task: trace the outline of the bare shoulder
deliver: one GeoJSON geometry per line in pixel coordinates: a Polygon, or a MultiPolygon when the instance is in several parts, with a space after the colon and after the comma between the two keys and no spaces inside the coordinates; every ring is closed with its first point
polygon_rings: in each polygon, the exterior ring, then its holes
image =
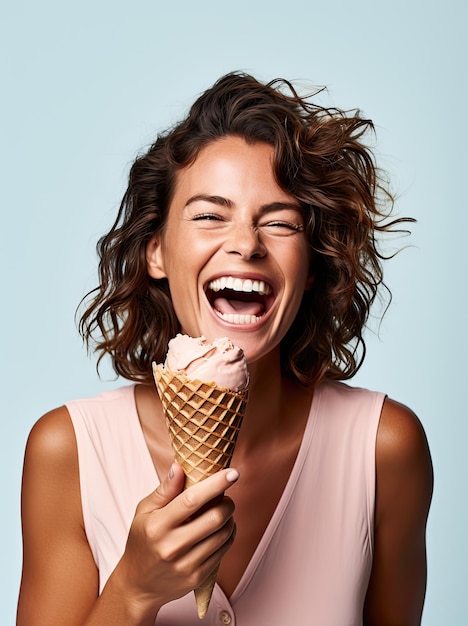
{"type": "Polygon", "coordinates": [[[432,495],[433,481],[432,463],[426,436],[420,420],[408,407],[388,398],[384,403],[378,430],[376,449],[376,486],[375,529],[373,563],[364,612],[364,625],[406,624],[414,626],[420,623],[426,589],[426,545],[425,538],[426,524],[432,495]]]}
{"type": "Polygon", "coordinates": [[[428,442],[422,423],[413,411],[403,404],[388,398],[384,402],[378,430],[376,451],[377,465],[377,470],[383,477],[388,473],[396,479],[400,476],[414,473],[418,474],[428,490],[432,492],[432,465],[428,442]]]}
{"type": "Polygon", "coordinates": [[[68,411],[64,405],[47,413],[38,420],[31,429],[26,446],[23,475],[23,499],[29,496],[30,488],[34,490],[40,484],[42,494],[47,489],[62,490],[64,497],[72,496],[77,493],[78,478],[79,474],[77,448],[74,430],[68,411]]]}
{"type": "Polygon", "coordinates": [[[37,539],[40,530],[46,535],[60,521],[66,520],[74,523],[61,527],[61,531],[83,528],[77,447],[72,423],[66,407],[60,407],[47,413],[36,422],[29,435],[26,447],[23,472],[22,502],[23,537],[26,547],[30,538],[37,539]]]}
{"type": "Polygon", "coordinates": [[[68,466],[70,470],[76,468],[77,459],[76,442],[73,426],[68,411],[64,405],[47,413],[38,420],[34,425],[29,435],[26,447],[26,461],[32,460],[39,463],[52,464],[63,464],[64,468],[68,466]]]}
{"type": "Polygon", "coordinates": [[[50,623],[66,623],[72,625],[81,621],[97,596],[97,572],[85,534],[81,503],[77,446],[72,423],[66,407],[60,407],[49,412],[39,419],[31,430],[26,447],[23,474],[22,497],[23,565],[18,611],[18,624],[39,625],[50,623]]]}

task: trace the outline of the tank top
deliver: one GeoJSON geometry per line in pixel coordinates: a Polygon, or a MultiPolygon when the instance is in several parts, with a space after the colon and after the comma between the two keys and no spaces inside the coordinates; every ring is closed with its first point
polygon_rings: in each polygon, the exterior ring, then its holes
{"type": "MultiPolygon", "coordinates": [[[[193,592],[165,605],[156,619],[157,626],[278,626],[357,626],[362,624],[363,607],[372,564],[375,491],[375,452],[376,436],[384,395],[336,382],[325,382],[318,387],[313,398],[301,445],[287,484],[268,526],[246,570],[231,597],[227,598],[219,586],[215,586],[208,613],[203,622],[198,619],[193,592]]],[[[142,432],[135,403],[134,384],[90,398],[69,402],[67,406],[75,431],[78,453],[82,506],[87,538],[99,572],[101,591],[124,551],[128,533],[138,502],[158,486],[159,481],[142,432]]]]}

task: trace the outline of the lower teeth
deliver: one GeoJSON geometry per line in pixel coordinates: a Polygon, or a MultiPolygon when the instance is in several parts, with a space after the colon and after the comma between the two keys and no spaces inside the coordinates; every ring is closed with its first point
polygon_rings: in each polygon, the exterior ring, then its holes
{"type": "Polygon", "coordinates": [[[249,324],[257,322],[261,318],[255,315],[233,314],[224,314],[219,312],[215,310],[218,316],[224,320],[230,323],[242,325],[240,324],[249,324]]]}

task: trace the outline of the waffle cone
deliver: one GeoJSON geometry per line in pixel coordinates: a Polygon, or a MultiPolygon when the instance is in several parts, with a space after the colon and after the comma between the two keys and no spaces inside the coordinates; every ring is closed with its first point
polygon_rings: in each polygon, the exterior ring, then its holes
{"type": "MultiPolygon", "coordinates": [[[[182,466],[185,474],[185,488],[197,483],[229,466],[232,457],[246,407],[247,397],[247,389],[235,392],[212,383],[188,378],[185,374],[164,369],[162,365],[153,364],[153,373],[156,385],[163,407],[176,462],[182,466]]],[[[217,575],[217,568],[201,586],[195,589],[198,614],[201,619],[206,615],[217,575]]]]}

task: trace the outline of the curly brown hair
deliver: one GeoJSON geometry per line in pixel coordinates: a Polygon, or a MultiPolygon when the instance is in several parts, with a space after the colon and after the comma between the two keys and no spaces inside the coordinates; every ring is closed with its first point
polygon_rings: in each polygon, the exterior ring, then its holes
{"type": "Polygon", "coordinates": [[[384,257],[377,247],[376,235],[394,230],[396,225],[409,219],[390,219],[393,200],[371,150],[363,141],[365,134],[374,131],[373,124],[356,110],[350,111],[322,107],[299,95],[289,80],[277,79],[266,84],[245,73],[231,73],[221,78],[195,101],[186,119],[158,137],[145,154],[136,159],[130,171],[128,186],[113,227],[98,243],[100,285],[88,294],[92,299],[81,317],[79,329],[89,348],[93,335],[99,333],[94,349],[100,354],[98,364],[105,354],[110,354],[115,372],[129,380],[151,382],[151,362],[164,360],[168,342],[180,329],[173,309],[167,279],[155,280],[148,276],[145,252],[149,239],[156,233],[163,231],[178,172],[193,162],[204,145],[226,136],[239,136],[249,143],[265,142],[274,147],[274,170],[279,185],[299,201],[304,210],[306,235],[311,248],[315,280],[313,288],[305,293],[297,316],[281,344],[282,371],[295,377],[304,385],[315,385],[323,378],[348,379],[357,371],[365,355],[363,329],[380,286],[384,286],[381,261],[384,257]]]}

